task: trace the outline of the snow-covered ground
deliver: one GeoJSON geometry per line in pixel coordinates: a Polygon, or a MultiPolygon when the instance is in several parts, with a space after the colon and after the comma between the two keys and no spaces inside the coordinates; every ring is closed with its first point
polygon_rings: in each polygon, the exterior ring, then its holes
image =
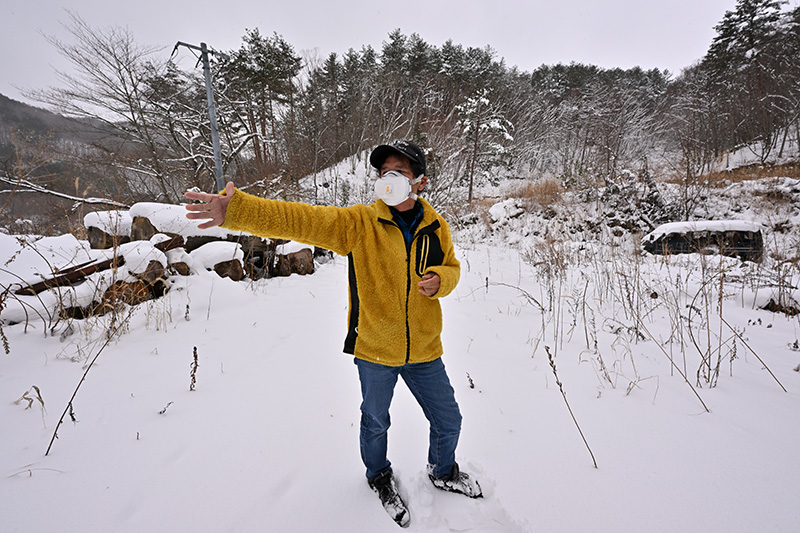
{"type": "MultiPolygon", "coordinates": [[[[425,476],[427,423],[403,382],[398,383],[392,414],[390,456],[412,516],[410,531],[791,532],[800,524],[800,461],[800,326],[797,318],[758,309],[771,298],[796,299],[794,274],[777,284],[769,272],[715,256],[640,257],[619,246],[550,241],[513,231],[518,218],[495,230],[493,239],[477,238],[474,228],[458,234],[462,279],[455,292],[443,300],[445,361],[465,419],[457,461],[480,480],[486,497],[477,501],[435,490],[425,476]],[[701,368],[702,353],[711,360],[711,369],[701,368]],[[577,422],[570,415],[559,380],[577,422]],[[547,357],[552,353],[557,377],[547,357]]],[[[168,295],[112,316],[47,325],[37,318],[3,328],[11,353],[0,356],[0,489],[1,531],[222,531],[363,532],[398,531],[366,484],[358,450],[360,388],[352,358],[341,353],[345,330],[347,295],[346,259],[320,264],[316,274],[236,283],[201,269],[190,277],[173,277],[168,295]],[[91,361],[98,355],[62,424],[49,455],[44,456],[58,422],[91,361]],[[189,391],[194,348],[198,356],[195,390],[189,391]],[[105,346],[109,329],[118,333],[105,346]]],[[[13,280],[7,271],[43,260],[11,237],[0,235],[3,285],[13,280]]]]}

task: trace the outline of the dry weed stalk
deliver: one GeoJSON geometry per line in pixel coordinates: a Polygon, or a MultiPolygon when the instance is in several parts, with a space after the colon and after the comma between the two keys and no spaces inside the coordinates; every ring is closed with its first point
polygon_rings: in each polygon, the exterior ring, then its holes
{"type": "MultiPolygon", "coordinates": [[[[38,293],[35,297],[39,302],[40,308],[35,307],[33,304],[20,297],[10,290],[15,283],[4,288],[4,294],[18,302],[25,315],[25,320],[24,333],[27,333],[31,320],[30,312],[37,315],[45,326],[44,331],[46,337],[48,330],[54,330],[60,319],[59,313],[52,311],[44,302],[38,293]],[[39,310],[43,310],[44,314],[39,310]]],[[[22,278],[16,274],[4,268],[0,268],[0,271],[11,275],[20,280],[22,287],[28,283],[22,278]]],[[[59,292],[59,301],[61,300],[59,292]]]]}
{"type": "Polygon", "coordinates": [[[706,412],[710,413],[711,412],[702,399],[695,388],[690,382],[687,377],[685,373],[680,370],[677,366],[674,361],[661,345],[650,332],[642,322],[640,322],[640,327],[651,339],[667,357],[670,361],[673,368],[678,371],[678,372],[687,384],[692,390],[694,394],[698,399],[704,408],[706,412]]]}
{"type": "MultiPolygon", "coordinates": [[[[10,355],[10,345],[7,337],[3,328],[3,323],[0,319],[0,339],[3,345],[3,349],[6,355],[10,355]]],[[[0,294],[0,315],[5,307],[5,303],[9,295],[10,287],[6,287],[0,294]]]]}
{"type": "Polygon", "coordinates": [[[556,382],[558,386],[569,412],[578,430],[581,437],[589,452],[593,462],[594,467],[598,468],[594,455],[580,427],[568,401],[562,384],[558,377],[557,371],[553,356],[550,351],[550,347],[546,345],[545,350],[548,356],[550,366],[554,374],[556,382]]]}
{"type": "MultiPolygon", "coordinates": [[[[69,325],[77,316],[71,311],[76,300],[75,289],[71,286],[50,286],[48,291],[32,291],[39,305],[26,300],[32,295],[17,295],[18,290],[11,291],[12,288],[33,288],[31,282],[4,268],[0,270],[20,280],[4,288],[7,295],[16,301],[25,314],[25,333],[30,325],[32,314],[38,316],[44,325],[44,335],[55,335],[57,329],[63,323],[69,325]],[[50,297],[42,298],[45,293],[50,297]]],[[[39,257],[50,271],[49,275],[38,274],[42,278],[57,277],[60,273],[70,270],[70,267],[57,267],[51,261],[37,246],[35,242],[30,242],[18,236],[17,241],[20,246],[15,256],[25,249],[29,249],[39,257]]],[[[101,296],[107,286],[102,278],[95,278],[87,277],[87,282],[92,281],[94,293],[101,296]]],[[[78,256],[77,250],[69,257],[64,258],[66,265],[74,262],[78,256]]],[[[93,310],[81,318],[97,314],[93,310]]],[[[9,265],[15,257],[4,263],[9,265]]],[[[98,295],[94,301],[102,300],[98,295]]],[[[116,277],[116,269],[112,272],[116,277]]]]}
{"type": "Polygon", "coordinates": [[[763,360],[749,345],[741,336],[724,318],[720,317],[720,319],[733,333],[743,344],[758,360],[764,367],[778,384],[784,392],[788,392],[786,388],[782,384],[770,369],[763,360]]]}
{"type": "Polygon", "coordinates": [[[153,299],[146,301],[145,322],[145,329],[150,329],[151,325],[157,331],[167,331],[169,324],[173,322],[172,307],[169,301],[169,295],[153,300],[153,299]]]}
{"type": "Polygon", "coordinates": [[[198,362],[198,355],[196,345],[193,349],[193,360],[190,365],[190,378],[191,378],[189,391],[194,391],[196,384],[196,373],[199,365],[198,362]]]}
{"type": "Polygon", "coordinates": [[[717,269],[713,272],[706,269],[705,260],[701,261],[701,285],[687,306],[689,326],[687,330],[691,341],[701,358],[701,363],[697,371],[696,382],[699,387],[703,381],[710,387],[716,387],[719,378],[722,361],[727,358],[731,364],[735,357],[735,344],[729,344],[734,337],[725,338],[723,330],[723,316],[725,296],[725,284],[728,270],[722,263],[722,257],[720,257],[720,263],[717,269]],[[705,335],[705,339],[702,343],[694,331],[692,324],[692,314],[700,316],[700,327],[705,335]],[[717,331],[712,331],[712,302],[719,319],[717,331]],[[717,291],[714,295],[715,286],[717,291]],[[723,351],[727,348],[728,352],[723,351]]]}
{"type": "Polygon", "coordinates": [[[474,389],[475,387],[474,381],[473,380],[468,372],[467,371],[466,376],[468,383],[470,389],[474,389]]]}
{"type": "Polygon", "coordinates": [[[520,287],[513,285],[501,282],[489,282],[487,277],[487,288],[489,285],[494,286],[503,286],[515,289],[519,291],[528,301],[536,306],[540,311],[544,312],[545,310],[539,301],[529,293],[520,287]]]}
{"type": "Polygon", "coordinates": [[[586,307],[584,301],[584,316],[583,316],[587,347],[583,353],[591,353],[598,366],[595,369],[599,368],[602,378],[599,380],[601,384],[606,380],[612,388],[616,388],[616,384],[611,377],[607,365],[606,365],[599,348],[598,337],[596,326],[596,320],[594,311],[589,307],[590,315],[588,321],[585,313],[586,307]],[[591,334],[591,348],[589,344],[589,337],[591,334]],[[589,327],[591,331],[589,334],[589,327]]]}
{"type": "Polygon", "coordinates": [[[108,331],[105,341],[86,368],[82,376],[56,425],[55,429],[45,454],[45,456],[49,455],[51,449],[54,442],[58,436],[58,431],[64,420],[65,416],[69,413],[74,422],[73,402],[81,386],[84,382],[88,374],[100,355],[111,342],[118,330],[124,324],[119,324],[114,332],[108,331]]]}

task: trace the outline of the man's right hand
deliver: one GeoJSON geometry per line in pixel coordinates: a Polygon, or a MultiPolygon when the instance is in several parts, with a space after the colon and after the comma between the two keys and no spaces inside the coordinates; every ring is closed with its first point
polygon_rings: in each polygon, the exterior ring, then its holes
{"type": "Polygon", "coordinates": [[[184,195],[187,199],[200,201],[204,203],[190,204],[185,205],[188,212],[185,216],[189,219],[208,220],[198,225],[198,229],[205,229],[221,225],[225,220],[228,204],[235,192],[235,188],[232,182],[229,181],[226,185],[224,194],[212,194],[199,192],[187,191],[184,195]]]}

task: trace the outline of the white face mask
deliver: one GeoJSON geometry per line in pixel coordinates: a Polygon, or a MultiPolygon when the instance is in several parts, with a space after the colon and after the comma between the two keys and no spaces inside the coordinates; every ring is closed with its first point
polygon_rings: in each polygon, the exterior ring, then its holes
{"type": "Polygon", "coordinates": [[[388,171],[375,182],[375,195],[382,200],[389,206],[395,206],[410,198],[416,200],[417,195],[412,193],[411,188],[412,185],[420,182],[422,178],[421,176],[412,181],[398,171],[388,171]]]}

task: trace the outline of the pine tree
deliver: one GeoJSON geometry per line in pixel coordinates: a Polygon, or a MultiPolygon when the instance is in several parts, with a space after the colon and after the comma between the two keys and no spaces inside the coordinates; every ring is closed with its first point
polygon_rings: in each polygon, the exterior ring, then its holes
{"type": "Polygon", "coordinates": [[[302,66],[300,57],[296,56],[292,46],[276,33],[270,38],[262,36],[258,29],[247,30],[241,48],[231,54],[232,58],[224,72],[228,87],[228,99],[239,102],[246,127],[251,135],[256,175],[262,178],[277,173],[287,154],[288,146],[283,142],[281,129],[282,121],[282,112],[288,109],[288,125],[291,131],[294,126],[295,79],[302,66]]]}
{"type": "Polygon", "coordinates": [[[728,118],[728,148],[759,141],[761,145],[761,156],[764,161],[774,146],[778,129],[782,120],[782,95],[778,94],[779,86],[779,72],[786,58],[782,57],[778,43],[782,37],[780,30],[781,7],[786,4],[786,0],[738,0],[735,10],[726,12],[722,20],[715,28],[717,33],[702,63],[709,72],[710,92],[715,95],[721,106],[719,113],[728,118]]]}

